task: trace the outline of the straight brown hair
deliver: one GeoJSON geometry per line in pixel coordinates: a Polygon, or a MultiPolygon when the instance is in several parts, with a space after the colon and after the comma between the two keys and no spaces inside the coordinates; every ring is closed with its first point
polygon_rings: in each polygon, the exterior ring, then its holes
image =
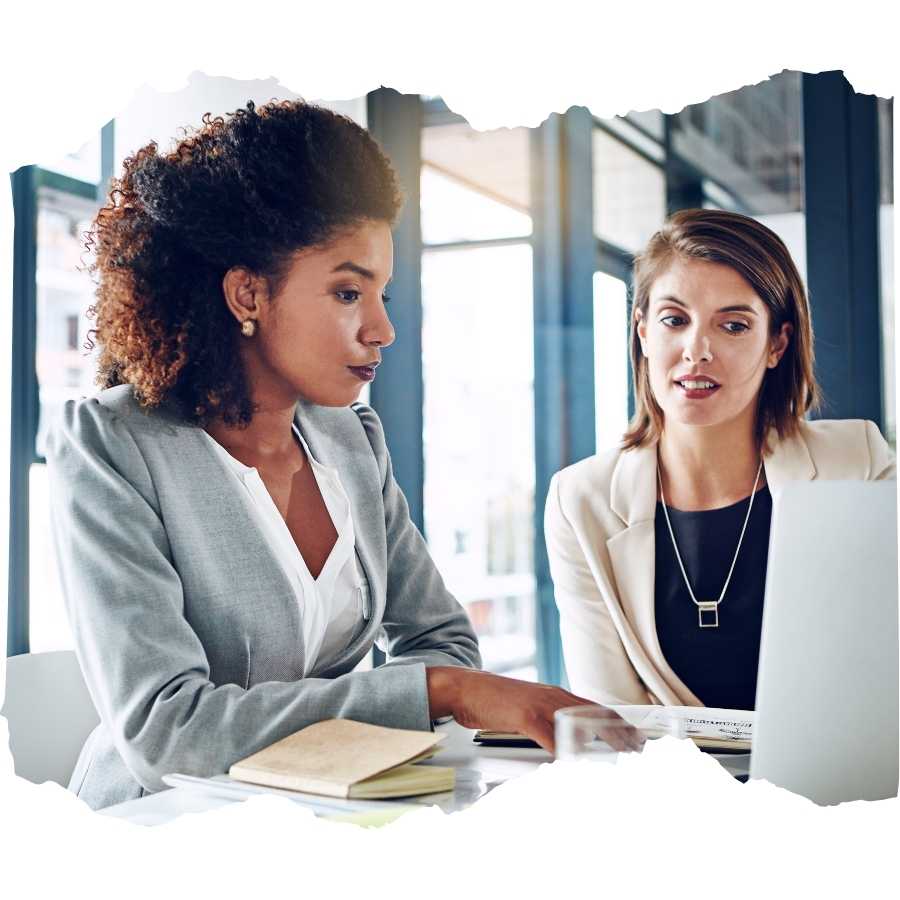
{"type": "Polygon", "coordinates": [[[637,311],[646,319],[652,283],[677,259],[707,261],[727,265],[744,278],[768,309],[770,334],[776,336],[785,322],[790,323],[793,330],[786,350],[776,368],[766,370],[759,397],[756,421],[756,439],[761,452],[768,452],[765,440],[770,429],[775,428],[780,440],[792,436],[806,413],[818,406],[821,394],[814,375],[813,337],[809,305],[802,279],[783,241],[771,230],[750,217],[722,210],[690,209],[674,213],[651,238],[644,250],[635,257],[633,310],[630,326],[630,354],[635,394],[635,413],[623,438],[623,449],[631,449],[657,441],[662,433],[664,416],[651,391],[647,362],[642,352],[637,329],[637,311]]]}

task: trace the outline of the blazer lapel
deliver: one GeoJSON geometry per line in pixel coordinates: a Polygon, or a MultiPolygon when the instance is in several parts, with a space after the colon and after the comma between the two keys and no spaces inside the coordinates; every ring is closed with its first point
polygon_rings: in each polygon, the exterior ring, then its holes
{"type": "Polygon", "coordinates": [[[386,565],[377,561],[386,558],[386,532],[380,490],[381,480],[377,462],[366,435],[360,426],[358,440],[348,435],[351,430],[344,428],[338,438],[333,417],[347,413],[343,410],[331,410],[300,400],[295,413],[295,422],[317,461],[338,470],[341,482],[350,502],[355,538],[355,549],[360,565],[368,583],[371,606],[368,621],[343,654],[328,666],[329,670],[344,664],[370,636],[381,620],[386,601],[386,565]]]}
{"type": "MultiPolygon", "coordinates": [[[[172,420],[154,435],[154,450],[165,466],[166,479],[158,479],[159,497],[167,508],[184,509],[183,515],[171,515],[166,524],[175,563],[185,585],[186,594],[200,596],[219,595],[243,599],[264,617],[275,608],[298,636],[302,636],[294,588],[256,520],[249,497],[211,443],[212,439],[196,426],[172,420]],[[210,568],[205,560],[227,558],[229,565],[210,568]],[[186,509],[184,498],[190,498],[190,505],[186,509]]],[[[291,663],[294,670],[302,673],[304,651],[301,638],[291,663]]]]}
{"type": "Polygon", "coordinates": [[[672,670],[663,656],[658,637],[655,619],[655,521],[657,498],[657,448],[655,444],[622,452],[612,476],[610,501],[612,510],[620,517],[626,527],[607,541],[607,547],[625,622],[620,624],[620,630],[632,638],[626,645],[636,670],[650,692],[664,705],[703,705],[672,670]]]}
{"type": "Polygon", "coordinates": [[[799,431],[789,439],[780,442],[774,428],[769,434],[769,442],[772,452],[764,461],[766,480],[771,492],[776,492],[788,481],[806,481],[815,479],[817,472],[806,443],[799,431]]]}

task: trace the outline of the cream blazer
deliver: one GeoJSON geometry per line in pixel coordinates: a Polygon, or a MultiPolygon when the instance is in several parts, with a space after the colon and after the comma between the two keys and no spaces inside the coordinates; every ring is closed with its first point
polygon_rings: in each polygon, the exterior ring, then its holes
{"type": "MultiPolygon", "coordinates": [[[[657,448],[655,444],[623,452],[617,447],[588,458],[558,472],[550,482],[545,512],[545,536],[560,622],[564,659],[572,692],[602,704],[654,704],[696,706],[703,705],[667,664],[660,647],[654,617],[656,476],[657,448]]],[[[895,477],[894,458],[887,443],[873,422],[860,420],[802,421],[798,436],[781,442],[774,433],[769,442],[772,452],[764,461],[766,479],[772,493],[791,480],[875,480],[895,477]]]]}

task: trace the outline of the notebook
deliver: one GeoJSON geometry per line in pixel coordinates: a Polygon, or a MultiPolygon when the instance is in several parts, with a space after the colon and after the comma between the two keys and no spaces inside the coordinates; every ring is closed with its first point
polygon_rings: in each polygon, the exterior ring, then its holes
{"type": "Polygon", "coordinates": [[[357,799],[379,799],[412,796],[453,790],[455,783],[454,768],[415,764],[434,755],[444,734],[390,728],[344,719],[333,719],[315,723],[233,764],[228,775],[238,781],[333,797],[357,799]]]}

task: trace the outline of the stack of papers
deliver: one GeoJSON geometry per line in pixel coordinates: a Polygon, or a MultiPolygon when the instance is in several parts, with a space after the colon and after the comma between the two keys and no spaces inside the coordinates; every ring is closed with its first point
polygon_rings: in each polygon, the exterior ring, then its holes
{"type": "Polygon", "coordinates": [[[700,748],[720,752],[749,752],[751,748],[754,715],[752,711],[702,707],[657,706],[652,705],[619,705],[611,707],[628,722],[641,730],[649,739],[666,735],[693,740],[700,748]]]}

